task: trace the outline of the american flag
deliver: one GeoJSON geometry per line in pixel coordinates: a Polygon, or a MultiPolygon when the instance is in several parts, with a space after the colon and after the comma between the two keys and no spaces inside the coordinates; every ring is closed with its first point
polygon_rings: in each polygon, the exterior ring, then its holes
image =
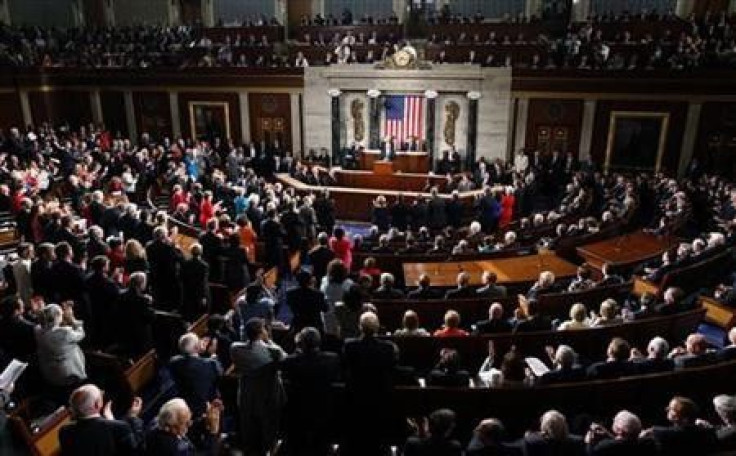
{"type": "Polygon", "coordinates": [[[390,136],[394,138],[397,148],[413,136],[419,141],[424,140],[424,128],[423,124],[424,108],[424,97],[418,96],[391,95],[386,97],[385,102],[386,113],[385,114],[384,137],[390,136]]]}

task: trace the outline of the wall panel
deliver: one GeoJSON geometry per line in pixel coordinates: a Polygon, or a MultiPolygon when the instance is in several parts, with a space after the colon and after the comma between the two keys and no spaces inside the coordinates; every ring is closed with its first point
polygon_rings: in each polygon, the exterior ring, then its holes
{"type": "MultiPolygon", "coordinates": [[[[182,92],[178,94],[181,131],[183,136],[188,138],[192,137],[191,126],[191,114],[194,110],[190,108],[190,103],[226,103],[228,108],[229,116],[230,139],[232,139],[239,144],[242,137],[241,132],[241,120],[239,98],[237,93],[182,92]]],[[[227,139],[222,137],[223,142],[227,139]]]]}
{"type": "Polygon", "coordinates": [[[19,97],[17,93],[0,93],[0,106],[3,106],[0,110],[0,129],[6,130],[12,127],[23,127],[24,125],[21,107],[19,97]]]}
{"type": "Polygon", "coordinates": [[[11,20],[14,25],[25,25],[50,26],[68,27],[74,25],[73,14],[73,0],[9,0],[9,8],[11,20]]]}
{"type": "Polygon", "coordinates": [[[28,95],[32,119],[34,124],[38,125],[45,122],[49,122],[55,125],[62,125],[68,123],[71,128],[77,128],[83,125],[88,125],[92,120],[90,97],[89,91],[81,91],[60,89],[62,90],[40,91],[29,91],[28,95]]]}
{"type": "Polygon", "coordinates": [[[136,123],[139,135],[145,132],[149,133],[153,138],[160,139],[166,136],[171,137],[172,133],[171,114],[169,94],[165,92],[133,92],[133,99],[135,110],[136,123]]]}
{"type": "Polygon", "coordinates": [[[103,120],[107,129],[115,135],[119,132],[126,137],[129,134],[126,118],[124,96],[123,92],[119,91],[100,91],[100,100],[102,108],[103,120]]]}
{"type": "Polygon", "coordinates": [[[577,100],[530,99],[526,135],[526,146],[532,150],[545,140],[541,136],[541,130],[549,130],[553,137],[550,141],[560,144],[566,144],[565,150],[560,150],[563,154],[569,151],[577,156],[579,151],[581,127],[582,123],[583,101],[577,100]],[[563,132],[567,137],[554,139],[558,132],[563,132]]]}
{"type": "Polygon", "coordinates": [[[278,137],[283,145],[284,144],[287,150],[292,150],[291,119],[291,103],[289,94],[259,93],[250,93],[248,97],[250,126],[252,141],[257,142],[264,140],[271,142],[278,137]]]}

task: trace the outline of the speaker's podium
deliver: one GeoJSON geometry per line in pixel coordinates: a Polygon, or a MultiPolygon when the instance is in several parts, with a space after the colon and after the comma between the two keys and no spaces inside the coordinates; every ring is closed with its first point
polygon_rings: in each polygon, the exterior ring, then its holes
{"type": "Polygon", "coordinates": [[[378,160],[373,163],[373,170],[374,174],[379,175],[389,175],[393,174],[394,170],[392,161],[384,160],[378,160]]]}

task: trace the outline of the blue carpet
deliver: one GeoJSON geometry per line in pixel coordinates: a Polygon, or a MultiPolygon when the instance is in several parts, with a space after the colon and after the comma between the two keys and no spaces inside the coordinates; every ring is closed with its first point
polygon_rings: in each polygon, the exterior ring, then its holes
{"type": "Polygon", "coordinates": [[[708,323],[701,323],[698,327],[697,332],[704,335],[710,345],[720,349],[724,347],[726,336],[726,332],[722,328],[712,325],[708,323]]]}

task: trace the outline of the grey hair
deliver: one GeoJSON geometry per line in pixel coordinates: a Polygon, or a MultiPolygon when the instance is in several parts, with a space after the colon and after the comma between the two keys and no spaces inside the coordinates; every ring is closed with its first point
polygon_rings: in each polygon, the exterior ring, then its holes
{"type": "Polygon", "coordinates": [[[550,410],[543,414],[540,421],[540,431],[547,439],[558,440],[562,440],[568,437],[569,431],[565,416],[557,410],[550,410]]]}
{"type": "Polygon", "coordinates": [[[642,428],[642,424],[638,416],[626,410],[622,410],[615,415],[613,423],[614,432],[618,432],[628,437],[638,437],[642,428]]]}
{"type": "Polygon", "coordinates": [[[570,346],[566,345],[560,345],[557,349],[555,355],[555,361],[561,366],[571,367],[574,365],[576,358],[576,354],[574,350],[570,346]]]}
{"type": "Polygon", "coordinates": [[[180,352],[184,354],[196,354],[199,346],[199,338],[195,333],[189,332],[181,336],[179,340],[178,345],[180,352]]]}
{"type": "Polygon", "coordinates": [[[70,395],[69,402],[69,406],[74,416],[83,418],[93,415],[98,412],[97,408],[97,404],[102,398],[102,392],[98,387],[92,384],[87,384],[78,388],[70,395]]]}
{"type": "Polygon", "coordinates": [[[44,330],[48,330],[52,329],[60,324],[62,320],[63,312],[61,306],[52,303],[47,305],[43,309],[42,327],[44,330]]]}
{"type": "Polygon", "coordinates": [[[160,426],[164,427],[177,426],[180,416],[189,409],[185,401],[180,398],[174,398],[162,405],[157,416],[157,421],[160,426]]]}
{"type": "Polygon", "coordinates": [[[669,345],[667,341],[663,338],[658,335],[650,340],[647,349],[648,353],[655,355],[656,358],[661,359],[666,357],[669,351],[669,345]]]}

